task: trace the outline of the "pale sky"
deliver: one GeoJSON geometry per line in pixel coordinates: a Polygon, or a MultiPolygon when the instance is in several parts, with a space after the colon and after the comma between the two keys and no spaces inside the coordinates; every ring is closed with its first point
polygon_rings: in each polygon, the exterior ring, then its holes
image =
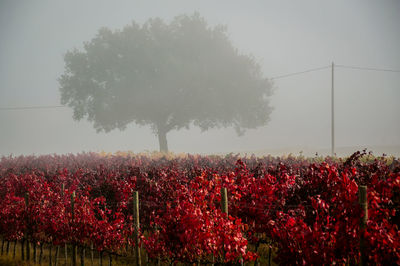
{"type": "MultiPolygon", "coordinates": [[[[360,0],[354,1],[310,1],[208,1],[175,0],[165,1],[108,1],[104,0],[68,1],[14,1],[0,0],[0,108],[25,106],[60,105],[59,85],[57,79],[64,71],[63,55],[69,50],[82,47],[83,42],[91,40],[100,27],[106,26],[112,29],[120,29],[133,21],[141,23],[152,17],[160,17],[167,21],[180,14],[191,14],[197,11],[212,25],[226,24],[232,42],[241,52],[253,55],[261,65],[265,76],[269,78],[290,73],[329,65],[333,62],[343,65],[400,70],[400,0],[385,1],[360,0]]],[[[331,73],[330,68],[274,81],[274,93],[270,99],[274,110],[271,115],[271,121],[264,127],[254,130],[248,130],[244,136],[238,137],[233,129],[214,129],[202,133],[196,128],[168,133],[169,149],[174,152],[209,153],[267,150],[288,150],[296,153],[303,149],[317,150],[330,148],[331,73]]],[[[109,133],[97,133],[91,124],[85,121],[76,122],[72,118],[72,110],[65,108],[40,110],[0,110],[0,155],[19,154],[73,153],[85,151],[106,151],[129,150],[135,152],[158,150],[158,142],[149,127],[142,127],[132,124],[124,131],[115,130],[109,133]]],[[[337,147],[400,147],[400,73],[369,71],[335,68],[336,142],[337,147]]]]}

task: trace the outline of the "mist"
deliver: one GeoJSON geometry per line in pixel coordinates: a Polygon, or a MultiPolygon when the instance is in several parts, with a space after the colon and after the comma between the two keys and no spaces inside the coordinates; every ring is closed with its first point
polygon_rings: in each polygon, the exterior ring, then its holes
{"type": "Polygon", "coordinates": [[[10,110],[9,107],[60,106],[60,87],[58,80],[64,71],[64,55],[73,48],[82,49],[84,44],[92,39],[102,26],[115,30],[122,29],[133,21],[142,24],[150,18],[160,18],[168,22],[178,15],[198,12],[210,26],[225,25],[233,45],[243,54],[251,54],[260,65],[264,77],[268,78],[273,84],[273,94],[269,97],[272,110],[269,123],[259,129],[248,129],[243,136],[238,136],[233,128],[215,128],[202,132],[197,126],[168,132],[168,150],[178,153],[199,153],[206,154],[235,152],[279,155],[288,153],[309,155],[330,153],[331,137],[331,70],[328,66],[334,62],[337,66],[334,75],[335,97],[335,143],[338,156],[348,155],[357,149],[367,148],[379,155],[383,153],[400,156],[400,72],[400,30],[400,1],[394,1],[289,1],[122,1],[114,2],[102,0],[76,1],[5,1],[0,2],[0,155],[64,153],[76,153],[86,151],[129,151],[138,152],[158,150],[158,141],[150,126],[142,126],[130,123],[125,130],[113,130],[109,132],[98,132],[88,120],[74,121],[72,108],[24,109],[10,110]],[[328,68],[295,75],[287,75],[320,67],[328,68]]]}

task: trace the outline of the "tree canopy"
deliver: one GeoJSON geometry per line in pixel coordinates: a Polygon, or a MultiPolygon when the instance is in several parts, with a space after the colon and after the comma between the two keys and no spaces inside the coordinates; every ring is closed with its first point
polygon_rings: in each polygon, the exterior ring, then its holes
{"type": "Polygon", "coordinates": [[[159,19],[150,19],[142,25],[134,22],[121,30],[100,29],[95,37],[90,41],[85,43],[83,50],[73,49],[65,54],[65,70],[59,79],[62,104],[73,108],[73,119],[78,120],[86,118],[91,122],[96,130],[107,132],[117,128],[123,131],[128,124],[133,122],[140,125],[150,125],[154,133],[158,136],[161,151],[168,151],[166,135],[169,131],[187,128],[193,125],[205,130],[215,127],[234,127],[239,134],[243,134],[245,129],[263,126],[268,122],[271,109],[268,99],[271,93],[271,84],[262,74],[260,66],[252,56],[242,54],[232,45],[225,27],[220,25],[211,28],[199,14],[177,16],[169,24],[159,19]]]}

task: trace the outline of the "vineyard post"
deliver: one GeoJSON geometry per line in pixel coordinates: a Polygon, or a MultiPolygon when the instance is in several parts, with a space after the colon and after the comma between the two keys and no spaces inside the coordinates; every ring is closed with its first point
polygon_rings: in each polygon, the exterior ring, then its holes
{"type": "MultiPolygon", "coordinates": [[[[76,266],[77,264],[77,247],[75,243],[73,243],[72,248],[72,262],[73,266],[76,266]]],[[[71,195],[71,207],[72,221],[74,221],[74,208],[75,194],[75,190],[71,195]]]]}
{"type": "Polygon", "coordinates": [[[221,209],[224,214],[225,212],[228,217],[228,203],[227,194],[227,190],[224,186],[222,189],[221,187],[221,209]]]}
{"type": "Polygon", "coordinates": [[[94,247],[92,242],[90,245],[90,252],[91,250],[90,254],[91,260],[91,265],[93,266],[94,260],[94,247]]]}
{"type": "MultiPolygon", "coordinates": [[[[55,253],[54,264],[54,266],[57,266],[58,264],[58,257],[59,255],[60,247],[61,246],[57,245],[55,253]]],[[[62,184],[61,187],[61,195],[63,199],[64,192],[63,194],[64,190],[64,184],[62,184]]]]}
{"type": "Polygon", "coordinates": [[[10,241],[7,240],[6,253],[7,257],[9,253],[10,241]]]}
{"type": "MultiPolygon", "coordinates": [[[[28,229],[28,225],[25,233],[26,243],[26,260],[29,261],[30,259],[30,247],[28,233],[29,233],[28,229]]],[[[29,199],[29,195],[26,191],[25,196],[25,203],[27,212],[28,214],[29,199]]],[[[26,215],[26,221],[28,224],[28,218],[26,215]]]]}
{"type": "Polygon", "coordinates": [[[15,259],[16,255],[16,250],[17,240],[14,240],[13,253],[13,259],[15,259]]]}
{"type": "Polygon", "coordinates": [[[23,237],[21,240],[21,260],[24,261],[25,259],[25,254],[24,256],[25,253],[24,248],[25,250],[24,245],[24,243],[25,241],[23,237]]]}
{"type": "Polygon", "coordinates": [[[49,247],[49,266],[52,266],[53,265],[52,260],[52,245],[50,242],[49,247]]]}
{"type": "Polygon", "coordinates": [[[5,244],[5,239],[3,235],[2,240],[1,251],[1,255],[3,255],[4,246],[5,244]]]}
{"type": "Polygon", "coordinates": [[[85,248],[86,247],[82,246],[80,252],[80,256],[81,266],[85,266],[85,248]]]}
{"type": "Polygon", "coordinates": [[[33,243],[33,257],[34,263],[37,263],[37,245],[35,240],[33,243]]]}
{"type": "Polygon", "coordinates": [[[58,259],[60,247],[61,246],[57,245],[55,253],[54,262],[54,266],[57,266],[58,264],[58,259]]]}
{"type": "MultiPolygon", "coordinates": [[[[227,192],[227,188],[223,187],[221,189],[221,209],[223,213],[225,213],[228,218],[228,205],[227,192]]],[[[223,262],[225,262],[225,257],[224,242],[223,245],[223,262]]]]}
{"type": "Polygon", "coordinates": [[[44,243],[42,241],[40,244],[39,262],[39,266],[40,265],[42,264],[43,252],[43,247],[44,243]]]}
{"type": "Polygon", "coordinates": [[[364,237],[364,235],[366,228],[368,217],[368,212],[367,191],[367,186],[359,186],[359,203],[362,211],[361,215],[360,224],[360,265],[365,266],[363,265],[367,265],[366,241],[364,237]]]}
{"type": "Polygon", "coordinates": [[[135,234],[134,232],[136,255],[136,262],[138,266],[141,266],[141,258],[139,242],[139,230],[140,226],[139,219],[139,200],[138,191],[134,191],[133,196],[133,207],[135,234]]]}
{"type": "MultiPolygon", "coordinates": [[[[68,250],[67,243],[65,243],[64,246],[65,264],[67,264],[68,254],[68,250]]],[[[64,183],[62,183],[61,188],[61,193],[62,199],[64,202],[64,195],[65,187],[64,183]]]]}

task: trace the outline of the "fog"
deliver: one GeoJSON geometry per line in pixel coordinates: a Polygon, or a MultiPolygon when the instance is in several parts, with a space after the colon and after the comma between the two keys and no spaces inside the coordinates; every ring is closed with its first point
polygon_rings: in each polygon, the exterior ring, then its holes
{"type": "MultiPolygon", "coordinates": [[[[1,0],[0,5],[0,108],[36,106],[60,106],[60,95],[58,79],[64,72],[64,54],[74,48],[82,49],[84,42],[90,41],[101,27],[120,29],[134,21],[141,24],[150,18],[159,17],[168,22],[178,15],[198,13],[211,25],[226,24],[232,44],[243,54],[252,54],[262,67],[263,75],[273,81],[273,93],[270,99],[273,110],[268,124],[260,128],[247,130],[245,136],[238,136],[233,128],[217,128],[202,132],[196,127],[168,132],[168,144],[170,151],[178,153],[223,153],[236,152],[277,155],[290,153],[312,155],[316,153],[326,154],[330,153],[331,137],[331,68],[275,79],[271,78],[283,75],[336,64],[340,65],[393,70],[400,70],[400,1],[344,1],[204,1],[177,0],[165,1],[108,1],[104,0],[70,1],[13,1],[1,0]]],[[[335,71],[335,142],[338,155],[346,155],[357,149],[368,148],[379,154],[383,152],[400,156],[400,73],[391,71],[363,70],[337,67],[335,71]]],[[[158,150],[158,140],[149,127],[130,124],[124,131],[114,130],[108,133],[97,133],[92,124],[85,120],[73,121],[71,108],[51,108],[47,109],[0,110],[0,154],[5,155],[61,153],[76,153],[86,151],[128,151],[138,152],[158,150]]]]}

